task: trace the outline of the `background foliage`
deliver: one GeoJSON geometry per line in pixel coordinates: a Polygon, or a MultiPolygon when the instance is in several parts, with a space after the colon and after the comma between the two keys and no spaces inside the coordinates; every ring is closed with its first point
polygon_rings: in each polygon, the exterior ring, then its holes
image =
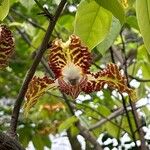
{"type": "MultiPolygon", "coordinates": [[[[69,0],[57,23],[53,32],[51,40],[57,37],[66,41],[70,35],[74,33],[79,36],[82,40],[89,48],[93,56],[93,62],[91,68],[92,71],[96,71],[102,68],[107,63],[114,61],[123,69],[127,69],[130,85],[136,89],[139,101],[136,105],[140,120],[142,123],[147,146],[150,141],[147,131],[149,128],[150,121],[149,116],[150,112],[149,107],[150,87],[150,47],[149,43],[150,35],[149,36],[150,26],[149,20],[150,12],[150,0],[83,0],[69,0]]],[[[71,142],[80,132],[74,123],[78,120],[86,127],[91,129],[92,134],[97,138],[101,135],[101,145],[104,147],[123,149],[128,145],[129,149],[136,149],[133,141],[140,140],[132,111],[129,110],[128,117],[124,110],[121,95],[116,91],[111,91],[107,89],[88,95],[81,94],[74,103],[76,108],[76,112],[77,116],[72,116],[61,94],[58,90],[46,93],[38,102],[35,107],[30,110],[28,118],[25,118],[21,110],[18,127],[19,141],[26,148],[31,140],[36,150],[43,150],[45,146],[51,149],[51,141],[49,137],[50,134],[56,135],[66,131],[70,142],[73,150],[78,142],[78,141],[71,142]],[[127,135],[131,138],[126,144],[122,144],[121,138],[127,135]],[[92,128],[99,121],[103,122],[98,127],[92,128]],[[132,126],[136,139],[134,139],[130,127],[132,126]],[[109,139],[113,139],[110,143],[105,142],[109,139]],[[114,140],[118,141],[116,145],[112,142],[114,140]],[[131,124],[127,121],[130,117],[131,124]],[[108,118],[115,114],[114,118],[108,118]]],[[[0,130],[5,131],[8,129],[13,105],[25,76],[32,63],[34,53],[40,45],[48,25],[48,18],[42,14],[42,11],[33,0],[0,0],[0,18],[1,22],[9,26],[15,38],[15,53],[11,59],[9,65],[6,69],[0,71],[0,130]]],[[[47,8],[50,13],[54,14],[55,10],[59,3],[59,0],[39,0],[40,4],[47,8]]],[[[41,63],[36,70],[36,74],[40,76],[48,73],[41,63]]],[[[128,97],[125,94],[125,102],[128,109],[130,105],[128,97]]],[[[93,148],[86,140],[86,149],[93,148]]],[[[47,60],[47,53],[45,53],[45,57],[47,60]]]]}

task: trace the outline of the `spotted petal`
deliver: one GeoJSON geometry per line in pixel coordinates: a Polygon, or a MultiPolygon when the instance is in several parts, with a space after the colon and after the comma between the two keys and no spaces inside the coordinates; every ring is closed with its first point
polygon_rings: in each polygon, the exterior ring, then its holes
{"type": "Polygon", "coordinates": [[[12,56],[14,48],[14,42],[13,37],[11,32],[8,28],[8,27],[4,25],[0,25],[0,69],[5,68],[7,66],[9,58],[12,56]]]}
{"type": "Polygon", "coordinates": [[[108,64],[106,68],[103,70],[95,74],[89,74],[88,77],[88,81],[86,85],[83,89],[84,92],[86,93],[90,93],[94,91],[98,91],[102,89],[106,83],[110,88],[114,89],[116,89],[121,93],[126,92],[130,96],[133,101],[137,100],[136,99],[136,95],[135,91],[127,86],[126,76],[122,75],[117,66],[117,65],[110,63],[112,64],[108,64]]]}
{"type": "Polygon", "coordinates": [[[87,73],[89,68],[91,64],[91,55],[89,52],[87,47],[83,45],[82,45],[81,41],[78,36],[72,35],[71,35],[68,41],[64,43],[62,40],[58,39],[54,40],[50,49],[49,60],[49,65],[51,69],[52,69],[54,73],[56,78],[58,78],[61,76],[62,76],[63,69],[66,65],[70,64],[74,64],[76,66],[80,67],[82,73],[87,73]]]}
{"type": "Polygon", "coordinates": [[[26,99],[26,101],[24,105],[24,109],[25,115],[27,115],[29,110],[30,110],[31,107],[37,103],[39,97],[41,97],[47,90],[55,88],[56,84],[55,86],[54,80],[51,79],[46,76],[42,78],[36,77],[37,76],[33,77],[33,78],[29,84],[27,92],[25,97],[26,99]]]}

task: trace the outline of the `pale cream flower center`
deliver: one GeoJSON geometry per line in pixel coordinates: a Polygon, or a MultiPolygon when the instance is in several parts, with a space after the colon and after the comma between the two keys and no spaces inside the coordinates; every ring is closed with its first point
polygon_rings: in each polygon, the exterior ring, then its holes
{"type": "Polygon", "coordinates": [[[82,72],[79,66],[76,66],[76,65],[72,63],[68,63],[64,68],[63,67],[62,74],[64,81],[73,85],[75,85],[80,82],[80,80],[82,77],[82,72]]]}

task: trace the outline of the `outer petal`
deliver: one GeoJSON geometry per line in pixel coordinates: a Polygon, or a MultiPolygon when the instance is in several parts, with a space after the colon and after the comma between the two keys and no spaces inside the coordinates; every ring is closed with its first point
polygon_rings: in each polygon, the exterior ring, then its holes
{"type": "Polygon", "coordinates": [[[49,61],[49,65],[51,69],[52,69],[55,74],[56,79],[57,78],[61,76],[62,76],[62,71],[64,67],[68,64],[73,64],[81,68],[81,69],[83,73],[87,73],[88,70],[90,66],[91,62],[91,55],[89,52],[87,47],[83,45],[82,45],[81,41],[78,36],[72,35],[71,35],[69,39],[66,43],[63,43],[62,40],[57,39],[52,42],[52,47],[50,48],[49,61]]]}
{"type": "Polygon", "coordinates": [[[26,101],[24,105],[24,111],[26,116],[28,112],[31,107],[36,104],[37,101],[39,97],[43,95],[47,90],[55,88],[56,84],[55,86],[54,80],[51,79],[46,76],[42,78],[36,77],[37,76],[33,77],[33,78],[29,84],[27,92],[25,97],[26,99],[26,101]]]}
{"type": "Polygon", "coordinates": [[[4,25],[0,25],[0,69],[1,69],[7,66],[8,62],[8,59],[12,56],[14,48],[14,42],[12,34],[10,30],[4,25]]]}
{"type": "Polygon", "coordinates": [[[84,92],[89,93],[93,92],[94,91],[98,91],[102,89],[105,84],[107,84],[110,88],[115,89],[116,89],[120,92],[122,93],[124,92],[128,93],[128,94],[134,102],[136,99],[136,95],[135,91],[127,86],[127,82],[125,76],[120,73],[122,72],[120,72],[118,67],[117,66],[117,65],[110,63],[112,64],[108,64],[106,68],[103,70],[95,74],[92,74],[88,75],[88,81],[86,85],[83,89],[84,92]]]}

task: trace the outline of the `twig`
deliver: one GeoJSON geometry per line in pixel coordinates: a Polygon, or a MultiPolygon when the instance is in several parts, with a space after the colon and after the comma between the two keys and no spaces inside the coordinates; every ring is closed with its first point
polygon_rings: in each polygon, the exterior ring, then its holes
{"type": "Polygon", "coordinates": [[[131,75],[128,76],[132,79],[134,79],[140,82],[150,82],[150,79],[143,79],[136,77],[135,77],[131,75]]]}
{"type": "MultiPolygon", "coordinates": [[[[141,128],[141,124],[140,120],[138,116],[138,112],[137,114],[135,103],[132,102],[130,96],[129,98],[129,102],[131,106],[132,110],[132,113],[134,118],[135,124],[138,130],[139,136],[141,143],[141,150],[147,150],[146,144],[145,141],[143,129],[141,128]]],[[[127,59],[125,48],[125,45],[122,33],[121,31],[120,35],[123,46],[123,50],[122,48],[124,55],[124,59],[125,73],[127,80],[128,87],[130,87],[129,82],[128,74],[127,69],[127,61],[126,63],[127,59]]]]}
{"type": "Polygon", "coordinates": [[[112,62],[115,63],[114,55],[113,54],[113,50],[112,45],[109,49],[110,51],[112,62]]]}
{"type": "MultiPolygon", "coordinates": [[[[138,148],[136,141],[136,139],[133,128],[130,118],[129,113],[126,106],[126,102],[122,94],[121,93],[123,105],[125,111],[129,126],[133,139],[135,144],[136,148],[138,148]]],[[[110,48],[111,58],[113,63],[115,63],[114,55],[113,54],[113,50],[111,46],[110,48]]],[[[123,46],[123,49],[125,49],[125,46],[123,42],[122,42],[123,46]]],[[[127,67],[126,63],[125,62],[125,67],[127,67]]],[[[123,38],[121,35],[121,39],[123,40],[123,38]]],[[[126,56],[125,59],[126,61],[126,56]]]]}
{"type": "Polygon", "coordinates": [[[12,8],[10,10],[19,16],[24,19],[28,22],[33,26],[38,28],[44,31],[45,33],[46,31],[44,28],[34,21],[33,21],[24,15],[23,15],[12,8]]]}
{"type": "Polygon", "coordinates": [[[52,19],[50,23],[49,21],[49,25],[48,27],[44,38],[41,44],[41,45],[38,50],[31,66],[27,74],[20,90],[16,101],[14,107],[12,114],[10,126],[8,133],[11,137],[17,137],[16,131],[18,119],[21,106],[22,103],[26,92],[28,87],[28,85],[32,78],[41,59],[46,49],[50,38],[54,29],[56,22],[58,19],[63,9],[65,4],[66,4],[67,0],[61,0],[61,1],[57,9],[53,21],[52,19]]]}
{"type": "Polygon", "coordinates": [[[14,139],[3,133],[0,133],[0,150],[25,150],[20,144],[18,141],[14,139]]]}
{"type": "MultiPolygon", "coordinates": [[[[101,119],[100,121],[90,127],[89,130],[93,130],[100,127],[101,126],[109,120],[111,120],[119,116],[124,114],[125,112],[124,107],[122,107],[120,108],[111,114],[106,118],[101,119]]],[[[128,106],[127,109],[129,111],[131,111],[131,107],[128,106]]],[[[135,109],[138,109],[142,107],[142,106],[138,107],[135,109]]]]}
{"type": "Polygon", "coordinates": [[[34,0],[35,2],[38,6],[44,13],[52,22],[53,20],[53,15],[45,8],[40,4],[38,0],[34,0]]]}

